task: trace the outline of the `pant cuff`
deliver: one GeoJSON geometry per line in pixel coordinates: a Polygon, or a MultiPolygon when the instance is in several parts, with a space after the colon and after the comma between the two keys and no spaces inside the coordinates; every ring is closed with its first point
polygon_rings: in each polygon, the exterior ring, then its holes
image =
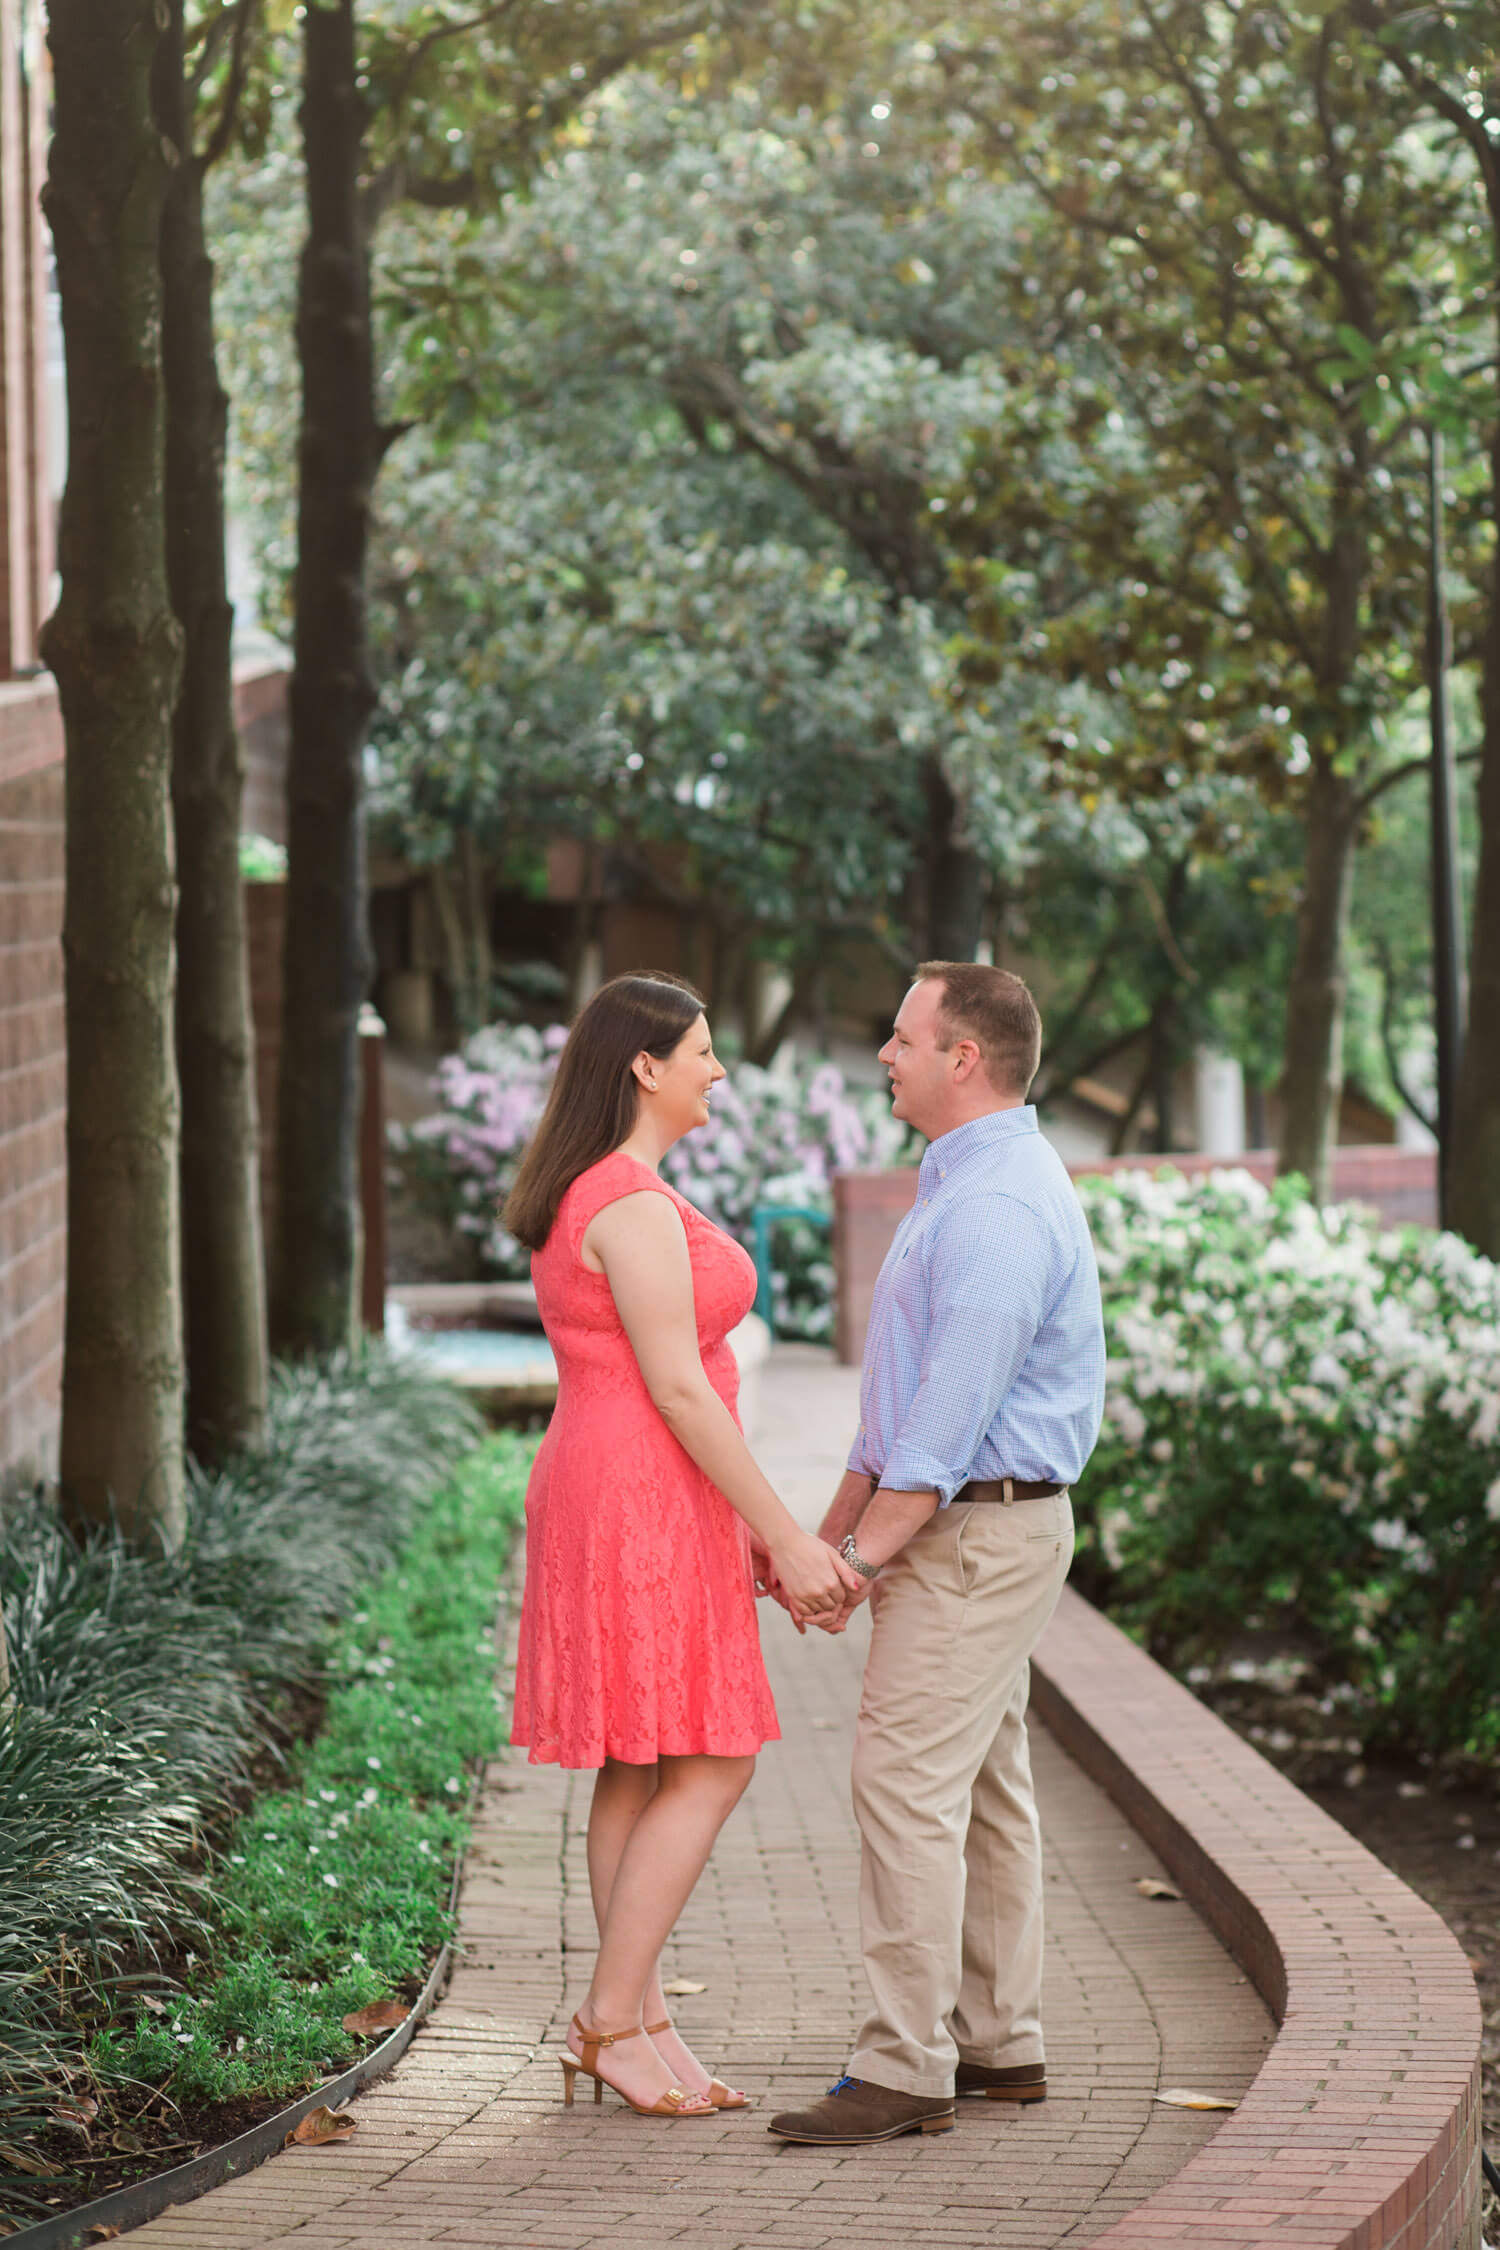
{"type": "Polygon", "coordinates": [[[1013,2068],[1025,2066],[1045,2066],[1045,2055],[1041,2042],[1032,2037],[1010,2045],[991,2055],[960,2049],[958,2059],[962,2062],[988,2068],[1013,2068]]]}
{"type": "Polygon", "coordinates": [[[945,2077],[912,2073],[878,2055],[866,2058],[856,2053],[847,2065],[847,2074],[888,2091],[924,2099],[941,2099],[953,2096],[954,2082],[951,2072],[945,2077]]]}

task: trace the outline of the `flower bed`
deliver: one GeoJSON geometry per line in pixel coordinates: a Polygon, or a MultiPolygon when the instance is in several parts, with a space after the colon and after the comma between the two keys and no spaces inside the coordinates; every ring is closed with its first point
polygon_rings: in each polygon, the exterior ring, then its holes
{"type": "Polygon", "coordinates": [[[180,1989],[142,2005],[133,2020],[97,2036],[87,2058],[97,2086],[123,2090],[150,2086],[179,2103],[300,2091],[361,2051],[364,2041],[343,2029],[344,2015],[420,1983],[432,1955],[450,1934],[446,1895],[453,1862],[467,1835],[468,1767],[501,1746],[493,1627],[496,1596],[522,1505],[533,1444],[508,1434],[491,1440],[467,1459],[433,1499],[396,1562],[363,1595],[326,1659],[331,1693],[318,1735],[295,1756],[293,1786],[260,1796],[214,1858],[210,1936],[180,1989]]]}
{"type": "MultiPolygon", "coordinates": [[[[798,1206],[831,1215],[831,1180],[834,1169],[894,1163],[905,1149],[906,1129],[891,1119],[888,1100],[876,1090],[852,1090],[832,1063],[801,1065],[785,1074],[738,1062],[715,1094],[712,1122],[680,1141],[663,1160],[662,1175],[742,1243],[752,1248],[752,1216],[758,1205],[798,1206]]],[[[523,1277],[529,1256],[500,1223],[499,1212],[547,1096],[567,1030],[496,1026],[474,1035],[459,1054],[443,1059],[434,1080],[438,1111],[411,1128],[393,1128],[392,1143],[421,1199],[476,1246],[485,1271],[500,1277],[523,1277]]],[[[826,1231],[799,1220],[777,1226],[772,1241],[777,1332],[823,1342],[833,1334],[833,1275],[826,1231]]]]}
{"type": "MultiPolygon", "coordinates": [[[[314,1717],[333,1655],[367,1643],[336,1634],[358,1603],[405,1601],[374,1588],[419,1521],[418,1548],[448,1526],[469,1484],[433,1500],[478,1436],[476,1421],[450,1388],[370,1347],[351,1360],[278,1369],[263,1443],[213,1475],[194,1473],[186,1540],[176,1556],[131,1552],[112,1531],[74,1541],[42,1492],[11,1492],[0,1520],[0,1581],[13,1699],[0,1716],[0,2218],[76,2199],[172,2136],[178,2101],[280,2091],[341,2050],[313,1984],[360,1950],[375,1982],[409,1975],[439,1924],[454,1815],[446,1787],[468,1752],[446,1734],[401,1745],[395,1780],[403,1786],[421,1754],[441,1765],[426,1802],[389,1809],[390,1836],[375,1839],[380,1883],[358,1851],[371,1808],[353,1809],[351,1775],[328,1764],[352,1744],[332,1726],[279,1806],[292,1842],[278,1863],[266,1799],[244,1817],[245,1847],[223,1841],[233,1806],[285,1778],[288,1741],[314,1717]]],[[[506,1538],[521,1478],[511,1471],[505,1507],[489,1494],[496,1538],[506,1538]]],[[[488,1664],[473,1694],[489,1713],[488,1664]]],[[[464,1566],[465,1600],[485,1597],[464,1566]]]]}
{"type": "Polygon", "coordinates": [[[1130,1173],[1079,1182],[1097,1244],[1109,1335],[1110,1381],[1102,1441],[1078,1490],[1081,1582],[1194,1684],[1268,1661],[1314,1685],[1352,1748],[1379,1746],[1492,1760],[1500,1747],[1500,1270],[1453,1236],[1411,1228],[1387,1232],[1353,1206],[1316,1211],[1291,1184],[1268,1191],[1240,1171],[1198,1180],[1130,1173]]]}

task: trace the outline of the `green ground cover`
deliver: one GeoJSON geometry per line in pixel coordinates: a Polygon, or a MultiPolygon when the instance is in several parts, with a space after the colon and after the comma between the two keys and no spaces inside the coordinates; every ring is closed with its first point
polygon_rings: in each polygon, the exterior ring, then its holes
{"type": "Polygon", "coordinates": [[[321,1732],[297,1753],[288,1788],[259,1797],[213,1860],[208,1938],[169,2004],[152,1994],[129,2023],[97,2034],[87,2058],[99,2087],[149,2085],[181,2103],[300,2091],[361,2053],[369,2042],[342,2029],[343,2016],[419,1982],[450,1929],[447,1900],[453,1861],[468,1837],[469,1767],[500,1747],[502,1721],[495,1694],[497,1592],[523,1501],[530,1446],[502,1435],[473,1453],[435,1497],[395,1563],[363,1598],[329,1653],[331,1691],[321,1732]]]}
{"type": "Polygon", "coordinates": [[[412,1992],[445,1934],[449,1875],[464,1829],[469,1767],[497,1742],[493,1625],[503,1567],[521,1507],[530,1447],[515,1437],[481,1443],[477,1420],[449,1387],[372,1347],[348,1361],[278,1370],[265,1441],[217,1475],[194,1475],[186,1540],[176,1555],[134,1553],[112,1532],[72,1537],[42,1489],[10,1489],[0,1510],[0,1587],[13,1693],[0,1712],[0,2224],[110,2183],[109,2165],[236,2130],[247,2116],[212,2119],[213,2104],[261,2103],[314,2082],[365,2043],[342,2031],[342,2016],[374,1997],[412,1992]]]}

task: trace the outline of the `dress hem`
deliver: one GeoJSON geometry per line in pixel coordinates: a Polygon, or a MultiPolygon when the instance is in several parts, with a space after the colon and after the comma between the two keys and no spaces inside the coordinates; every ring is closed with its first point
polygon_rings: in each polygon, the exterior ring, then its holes
{"type": "Polygon", "coordinates": [[[767,1734],[745,1738],[732,1747],[699,1743],[688,1745],[659,1745],[651,1750],[637,1746],[629,1750],[607,1746],[594,1756],[564,1756],[556,1746],[538,1750],[512,1736],[510,1748],[527,1748],[529,1765],[555,1765],[563,1769],[576,1771],[599,1770],[607,1760],[634,1765],[653,1765],[666,1756],[699,1756],[740,1757],[756,1755],[762,1747],[782,1739],[779,1728],[767,1734]]]}

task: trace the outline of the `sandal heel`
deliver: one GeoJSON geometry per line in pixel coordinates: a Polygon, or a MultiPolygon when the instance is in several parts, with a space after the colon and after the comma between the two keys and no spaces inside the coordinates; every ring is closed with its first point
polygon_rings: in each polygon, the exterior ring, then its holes
{"type": "MultiPolygon", "coordinates": [[[[581,2055],[560,2057],[565,2083],[564,2106],[572,2106],[575,2077],[580,2069],[594,2080],[594,2103],[600,2106],[606,2081],[598,2067],[599,2050],[640,2034],[645,2026],[634,2026],[618,2032],[604,2033],[586,2028],[575,2013],[572,2026],[579,2032],[583,2050],[581,2055]]],[[[688,2096],[681,2088],[671,2086],[655,2105],[642,2105],[624,2093],[621,2097],[636,2114],[667,2117],[715,2115],[715,2106],[705,2097],[688,2096]],[[691,2106],[701,2100],[703,2107],[691,2106]]]]}

